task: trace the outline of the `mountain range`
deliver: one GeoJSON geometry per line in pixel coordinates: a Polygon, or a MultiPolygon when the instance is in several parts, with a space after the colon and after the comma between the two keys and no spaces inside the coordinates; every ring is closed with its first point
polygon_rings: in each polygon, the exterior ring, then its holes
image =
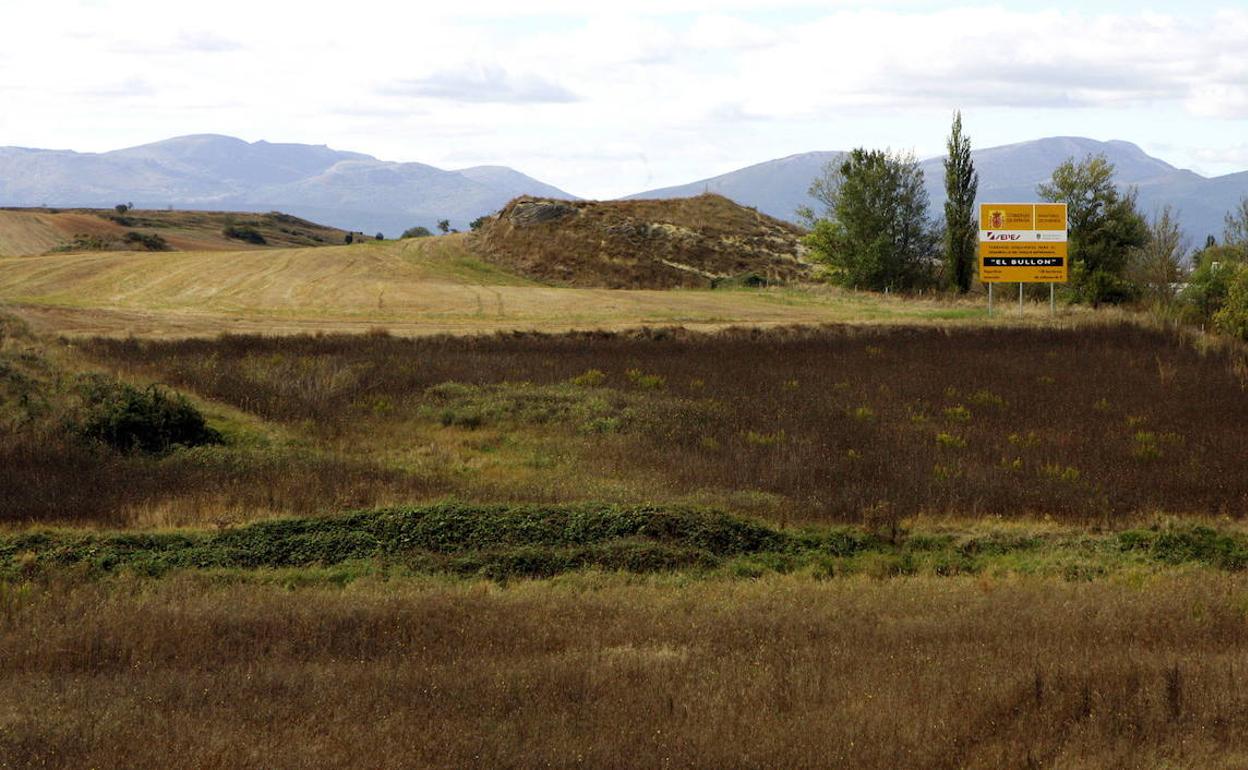
{"type": "MultiPolygon", "coordinates": [[[[973,161],[979,176],[979,201],[1020,202],[1037,201],[1036,186],[1049,179],[1055,167],[1068,158],[1082,159],[1090,154],[1103,154],[1115,167],[1118,186],[1138,190],[1138,206],[1147,215],[1170,203],[1177,211],[1180,221],[1193,246],[1203,245],[1206,234],[1221,238],[1225,216],[1248,191],[1248,171],[1210,178],[1173,166],[1144,152],[1136,145],[1123,141],[1100,141],[1077,137],[1054,137],[972,151],[973,161]]],[[[793,220],[798,206],[809,206],[817,210],[819,204],[806,194],[812,180],[820,174],[826,163],[840,161],[844,152],[810,152],[764,162],[692,183],[642,192],[628,197],[641,198],[686,197],[712,191],[776,217],[793,220]]],[[[920,161],[934,216],[940,217],[945,198],[943,156],[920,161]]]]}
{"type": "Polygon", "coordinates": [[[501,209],[508,201],[520,194],[565,198],[572,195],[506,167],[489,165],[448,171],[427,164],[387,162],[361,153],[338,151],[325,146],[244,141],[220,135],[191,135],[101,154],[8,147],[0,147],[0,206],[110,207],[126,201],[140,208],[165,208],[252,211],[276,210],[350,230],[396,235],[417,224],[433,229],[439,219],[448,219],[453,227],[465,229],[475,217],[501,209]]]}
{"type": "MultiPolygon", "coordinates": [[[[414,225],[432,228],[443,218],[462,230],[476,217],[494,212],[518,195],[569,199],[575,196],[505,166],[480,166],[449,171],[425,164],[382,161],[372,156],[315,145],[253,142],[217,135],[191,135],[101,154],[0,146],[0,206],[61,206],[108,207],[127,201],[141,208],[183,208],[254,211],[278,210],[345,229],[393,236],[414,225]]],[[[1118,184],[1138,189],[1140,208],[1147,213],[1167,203],[1174,206],[1193,245],[1199,245],[1207,234],[1221,236],[1224,215],[1248,192],[1248,171],[1211,178],[1172,166],[1126,141],[1104,142],[1078,137],[1053,137],[974,151],[973,156],[980,178],[981,201],[1036,201],[1035,189],[1064,159],[1102,153],[1116,166],[1118,184]]],[[[688,197],[710,191],[791,222],[799,205],[816,205],[806,190],[825,165],[842,157],[843,152],[827,151],[791,155],[682,185],[641,192],[627,198],[688,197]]],[[[935,216],[939,216],[944,199],[942,157],[921,160],[935,216]]]]}

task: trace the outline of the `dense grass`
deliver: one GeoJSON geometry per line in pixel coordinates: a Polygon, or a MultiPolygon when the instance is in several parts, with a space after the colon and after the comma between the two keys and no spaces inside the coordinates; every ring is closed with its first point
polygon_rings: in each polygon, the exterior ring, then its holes
{"type": "Polygon", "coordinates": [[[687,583],[596,575],[515,585],[360,582],[343,589],[227,584],[194,579],[0,585],[0,767],[244,768],[365,767],[629,767],[1076,768],[1243,767],[1248,761],[1248,636],[1244,632],[1248,588],[1242,575],[1203,574],[1124,581],[1070,582],[1036,579],[916,578],[815,581],[791,577],[687,583]]]}
{"type": "Polygon", "coordinates": [[[855,528],[814,528],[781,530],[714,511],[684,508],[596,506],[486,506],[448,503],[429,507],[366,511],[338,517],[280,519],[211,532],[143,533],[85,533],[69,531],[33,531],[0,538],[0,580],[53,576],[66,568],[101,575],[119,572],[160,576],[176,570],[271,570],[351,566],[338,575],[386,574],[395,566],[408,573],[435,573],[503,579],[550,576],[590,568],[645,573],[678,571],[756,576],[774,572],[804,572],[820,577],[865,573],[874,575],[1047,574],[1080,581],[1124,570],[1153,570],[1187,564],[1237,572],[1248,566],[1248,537],[1197,525],[1128,530],[1114,534],[1001,532],[985,528],[964,532],[874,534],[855,528]]]}
{"type": "MultiPolygon", "coordinates": [[[[485,428],[507,437],[535,430],[564,436],[565,450],[576,454],[557,470],[572,488],[554,492],[493,481],[495,498],[569,500],[601,478],[622,479],[634,501],[731,500],[754,495],[763,513],[786,519],[875,523],[920,514],[1035,516],[1103,522],[1158,512],[1242,516],[1248,509],[1248,449],[1241,431],[1248,422],[1248,392],[1226,353],[1203,353],[1172,334],[1124,325],[1070,329],[823,329],[735,330],[708,336],[664,329],[627,334],[509,335],[408,340],[388,337],[242,337],[172,342],[97,340],[87,345],[88,354],[111,366],[156,377],[263,417],[360,447],[430,427],[465,435],[485,428]]],[[[461,473],[460,492],[475,490],[461,473]]]]}

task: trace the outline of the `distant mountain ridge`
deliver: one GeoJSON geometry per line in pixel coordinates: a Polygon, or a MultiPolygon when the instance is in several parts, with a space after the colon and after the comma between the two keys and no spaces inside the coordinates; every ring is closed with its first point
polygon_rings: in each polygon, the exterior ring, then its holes
{"type": "Polygon", "coordinates": [[[346,229],[395,235],[417,224],[433,229],[439,219],[449,219],[453,227],[465,228],[472,219],[497,211],[519,194],[572,199],[570,194],[507,167],[493,165],[446,171],[426,164],[386,162],[362,153],[339,151],[326,146],[245,141],[227,136],[207,134],[180,137],[100,154],[0,146],[0,206],[63,206],[106,207],[129,201],[142,208],[191,208],[212,210],[281,211],[346,229]]]}
{"type": "MultiPolygon", "coordinates": [[[[1140,209],[1147,214],[1168,203],[1176,208],[1192,246],[1202,246],[1206,235],[1221,237],[1224,216],[1248,191],[1248,171],[1210,178],[1179,168],[1149,155],[1133,143],[1122,141],[1100,141],[1078,137],[1053,137],[973,151],[973,159],[980,176],[979,197],[980,201],[1037,201],[1036,185],[1049,179],[1054,168],[1068,158],[1102,153],[1116,166],[1118,184],[1138,188],[1140,209]]],[[[805,153],[768,161],[684,185],[661,188],[627,196],[631,199],[658,197],[688,197],[706,192],[716,193],[775,217],[794,221],[798,206],[818,206],[807,194],[810,183],[821,173],[824,164],[841,159],[843,151],[805,153]]],[[[943,156],[920,161],[931,200],[931,215],[940,217],[945,196],[943,181],[943,156]]]]}

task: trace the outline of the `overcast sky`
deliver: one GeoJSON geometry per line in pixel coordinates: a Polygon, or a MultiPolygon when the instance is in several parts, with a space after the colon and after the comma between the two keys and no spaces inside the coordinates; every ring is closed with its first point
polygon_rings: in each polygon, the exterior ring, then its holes
{"type": "Polygon", "coordinates": [[[975,146],[984,147],[1054,135],[1130,140],[1171,163],[1209,175],[1248,169],[1248,2],[1047,2],[963,4],[916,0],[764,3],[733,0],[662,0],[601,4],[579,0],[438,3],[438,9],[378,0],[278,2],[139,0],[0,0],[0,144],[100,152],[190,133],[223,133],[251,141],[304,142],[448,168],[491,163],[508,165],[580,196],[609,197],[690,181],[788,154],[863,146],[911,149],[923,156],[941,153],[952,109],[960,108],[975,146]]]}

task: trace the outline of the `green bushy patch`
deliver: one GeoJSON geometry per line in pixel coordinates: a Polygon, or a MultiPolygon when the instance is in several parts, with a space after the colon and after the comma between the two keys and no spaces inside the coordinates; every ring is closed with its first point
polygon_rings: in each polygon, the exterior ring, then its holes
{"type": "Polygon", "coordinates": [[[917,574],[941,576],[1011,572],[1085,580],[1126,568],[1157,569],[1187,564],[1229,571],[1248,568],[1248,541],[1241,535],[1200,527],[1162,531],[1133,530],[1111,535],[913,534],[885,538],[857,528],[778,529],[718,511],[701,508],[597,505],[548,506],[445,503],[432,506],[379,509],[332,517],[277,519],[213,532],[135,533],[28,532],[0,538],[0,579],[28,578],[74,568],[95,576],[124,571],[156,576],[178,570],[276,570],[354,565],[362,573],[395,569],[491,579],[546,577],[589,568],[643,573],[688,571],[748,578],[771,572],[810,571],[818,575],[862,574],[881,578],[917,574]]]}
{"type": "Polygon", "coordinates": [[[221,443],[222,437],[216,430],[208,426],[202,414],[183,396],[154,385],[140,389],[100,375],[82,377],[78,386],[84,403],[77,415],[71,418],[71,429],[83,438],[101,442],[121,451],[136,451],[149,454],[163,454],[178,446],[190,447],[221,443]]]}

